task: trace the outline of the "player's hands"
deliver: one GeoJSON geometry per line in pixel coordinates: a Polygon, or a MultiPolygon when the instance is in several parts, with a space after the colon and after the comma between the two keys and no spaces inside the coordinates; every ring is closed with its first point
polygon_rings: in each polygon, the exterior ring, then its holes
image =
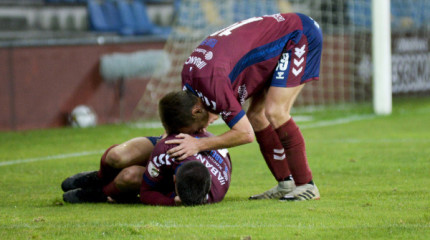
{"type": "Polygon", "coordinates": [[[199,140],[198,139],[191,136],[190,135],[181,133],[182,134],[177,135],[175,139],[170,140],[166,141],[166,144],[177,144],[179,145],[171,149],[166,153],[168,153],[170,157],[174,157],[175,159],[180,161],[185,159],[188,157],[198,153],[200,150],[198,147],[199,140]]]}

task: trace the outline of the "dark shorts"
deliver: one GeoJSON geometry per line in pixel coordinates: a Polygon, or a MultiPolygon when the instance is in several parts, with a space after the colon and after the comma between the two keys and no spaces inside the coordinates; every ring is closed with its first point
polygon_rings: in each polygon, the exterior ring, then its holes
{"type": "Polygon", "coordinates": [[[159,137],[153,136],[149,136],[145,137],[148,138],[154,146],[155,146],[158,141],[163,137],[161,136],[157,136],[159,137]]]}
{"type": "Polygon", "coordinates": [[[289,41],[285,47],[278,62],[278,64],[272,77],[271,86],[282,87],[295,87],[312,80],[318,80],[319,76],[323,39],[321,30],[319,27],[318,23],[308,16],[301,14],[297,14],[300,18],[304,29],[296,34],[298,34],[297,39],[299,39],[297,43],[293,41],[289,41]]]}

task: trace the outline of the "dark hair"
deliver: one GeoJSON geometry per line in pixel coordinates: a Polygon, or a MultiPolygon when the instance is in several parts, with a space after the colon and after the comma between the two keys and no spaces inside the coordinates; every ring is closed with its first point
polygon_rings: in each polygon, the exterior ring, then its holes
{"type": "Polygon", "coordinates": [[[192,113],[192,109],[198,101],[200,99],[192,93],[188,91],[176,91],[169,93],[162,98],[159,103],[159,112],[160,118],[165,129],[168,134],[176,134],[180,133],[180,129],[184,127],[190,126],[194,121],[192,113]]]}
{"type": "Polygon", "coordinates": [[[180,198],[183,205],[189,206],[193,206],[203,204],[206,202],[206,196],[209,192],[211,185],[211,177],[209,172],[205,165],[198,161],[192,161],[184,163],[180,166],[176,175],[176,185],[177,193],[180,198]]]}

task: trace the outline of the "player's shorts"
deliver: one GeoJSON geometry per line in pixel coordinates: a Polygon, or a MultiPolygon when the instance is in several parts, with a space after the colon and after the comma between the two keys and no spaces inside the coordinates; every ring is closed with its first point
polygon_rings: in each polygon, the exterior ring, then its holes
{"type": "Polygon", "coordinates": [[[163,137],[161,136],[157,136],[159,137],[153,136],[147,136],[146,138],[151,141],[151,143],[155,146],[158,141],[163,137]]]}
{"type": "Polygon", "coordinates": [[[305,15],[301,14],[296,14],[300,17],[303,27],[303,31],[299,31],[295,37],[295,38],[288,42],[281,55],[271,81],[271,86],[282,87],[295,87],[310,81],[319,79],[320,64],[322,51],[322,43],[323,39],[321,30],[317,22],[305,15]]]}

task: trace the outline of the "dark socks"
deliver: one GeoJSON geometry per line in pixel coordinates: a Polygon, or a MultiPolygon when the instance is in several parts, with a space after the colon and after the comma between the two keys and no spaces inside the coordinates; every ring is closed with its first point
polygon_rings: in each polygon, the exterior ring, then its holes
{"type": "Polygon", "coordinates": [[[290,172],[286,158],[285,150],[280,141],[276,133],[270,125],[268,127],[262,130],[255,133],[258,144],[259,142],[260,150],[272,174],[277,181],[281,181],[285,179],[290,177],[290,172]]]}
{"type": "Polygon", "coordinates": [[[312,174],[308,164],[305,148],[305,143],[304,139],[300,130],[292,118],[275,130],[278,136],[283,147],[284,147],[289,168],[297,185],[302,185],[307,183],[312,180],[312,174]]]}

